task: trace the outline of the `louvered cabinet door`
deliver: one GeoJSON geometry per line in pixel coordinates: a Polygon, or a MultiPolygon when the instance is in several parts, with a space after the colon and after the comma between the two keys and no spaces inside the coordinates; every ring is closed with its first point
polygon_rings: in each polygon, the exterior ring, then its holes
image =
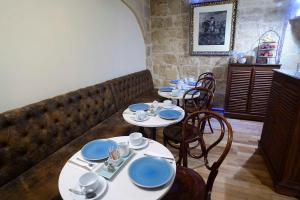
{"type": "Polygon", "coordinates": [[[227,104],[227,109],[226,107],[227,112],[234,113],[247,113],[248,100],[249,90],[251,78],[251,73],[252,67],[231,67],[229,72],[228,81],[228,90],[229,90],[227,94],[228,95],[227,104]]]}
{"type": "Polygon", "coordinates": [[[277,69],[280,68],[280,65],[273,65],[255,64],[251,65],[245,64],[230,64],[228,72],[227,86],[225,102],[225,116],[235,118],[242,119],[263,121],[267,114],[267,110],[273,75],[273,69],[277,69]]]}
{"type": "Polygon", "coordinates": [[[249,113],[254,115],[258,115],[264,117],[266,116],[267,112],[268,102],[271,89],[273,75],[273,71],[268,68],[258,68],[254,67],[253,69],[252,78],[252,82],[250,94],[249,107],[249,113]]]}

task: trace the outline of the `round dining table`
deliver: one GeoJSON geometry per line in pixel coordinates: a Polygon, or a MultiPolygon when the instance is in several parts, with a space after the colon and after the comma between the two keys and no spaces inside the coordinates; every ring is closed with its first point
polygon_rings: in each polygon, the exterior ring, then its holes
{"type": "MultiPolygon", "coordinates": [[[[116,173],[112,179],[107,180],[108,186],[105,192],[101,195],[99,199],[108,200],[153,200],[162,198],[168,191],[172,185],[174,181],[176,172],[176,164],[175,159],[171,152],[167,148],[161,144],[148,138],[148,145],[140,150],[134,150],[134,154],[128,162],[116,173]],[[132,182],[128,174],[128,169],[132,162],[137,159],[143,157],[148,156],[144,154],[150,154],[159,157],[165,157],[170,158],[173,160],[168,159],[174,171],[173,175],[170,181],[164,185],[158,188],[147,189],[136,185],[132,182]]],[[[60,174],[58,184],[59,190],[61,197],[65,200],[69,200],[73,199],[73,195],[68,189],[73,188],[78,184],[79,177],[85,173],[89,171],[95,171],[104,164],[104,161],[100,162],[94,162],[96,166],[95,166],[89,170],[88,165],[83,162],[75,162],[77,158],[82,159],[84,158],[81,155],[80,151],[77,151],[66,163],[62,169],[60,174]],[[79,167],[83,165],[86,167],[79,167]],[[69,161],[73,160],[73,162],[69,161]]],[[[129,140],[128,136],[123,136],[119,137],[108,138],[118,143],[129,140]]]]}
{"type": "MultiPolygon", "coordinates": [[[[133,118],[135,118],[135,113],[130,111],[128,107],[123,113],[123,117],[126,122],[139,127],[146,128],[150,128],[150,129],[152,132],[152,139],[155,140],[156,140],[156,128],[162,127],[166,127],[170,125],[175,124],[183,120],[183,119],[185,115],[185,111],[180,107],[176,105],[172,104],[172,106],[164,109],[171,109],[179,111],[181,114],[179,118],[174,120],[162,119],[158,114],[154,116],[150,116],[148,120],[142,121],[137,121],[133,118]]],[[[159,107],[163,109],[165,108],[163,103],[159,103],[158,106],[159,107]]],[[[146,104],[150,105],[153,103],[147,103],[146,104]]]]}

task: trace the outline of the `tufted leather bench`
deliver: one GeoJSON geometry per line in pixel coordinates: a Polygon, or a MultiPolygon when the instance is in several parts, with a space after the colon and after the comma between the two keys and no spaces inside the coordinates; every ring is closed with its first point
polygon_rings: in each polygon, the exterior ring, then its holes
{"type": "Polygon", "coordinates": [[[66,161],[85,144],[90,141],[99,138],[105,138],[123,135],[127,135],[137,128],[123,121],[122,114],[124,107],[133,102],[159,100],[157,93],[154,89],[151,75],[148,70],[144,70],[92,86],[75,91],[49,99],[17,109],[0,114],[0,199],[59,199],[58,184],[59,173],[66,161]]]}

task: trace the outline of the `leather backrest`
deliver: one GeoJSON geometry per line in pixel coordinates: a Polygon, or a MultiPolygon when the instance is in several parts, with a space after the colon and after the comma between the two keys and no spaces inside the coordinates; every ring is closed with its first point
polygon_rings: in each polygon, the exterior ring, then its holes
{"type": "Polygon", "coordinates": [[[106,82],[101,84],[95,85],[72,92],[17,109],[0,114],[0,186],[11,180],[63,146],[89,129],[109,117],[117,111],[109,84],[106,82]]]}
{"type": "Polygon", "coordinates": [[[153,82],[151,74],[149,70],[145,70],[138,72],[134,73],[114,79],[110,81],[112,91],[115,98],[116,104],[119,110],[122,106],[126,105],[135,98],[139,96],[143,93],[154,89],[153,82]]]}

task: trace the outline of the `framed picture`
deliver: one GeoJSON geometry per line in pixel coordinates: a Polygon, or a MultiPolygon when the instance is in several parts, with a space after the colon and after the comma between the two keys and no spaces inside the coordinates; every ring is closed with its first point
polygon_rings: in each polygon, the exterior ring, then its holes
{"type": "Polygon", "coordinates": [[[206,2],[191,5],[190,33],[190,55],[229,55],[230,50],[233,50],[235,30],[236,17],[237,5],[237,0],[226,0],[222,1],[206,2]]]}

